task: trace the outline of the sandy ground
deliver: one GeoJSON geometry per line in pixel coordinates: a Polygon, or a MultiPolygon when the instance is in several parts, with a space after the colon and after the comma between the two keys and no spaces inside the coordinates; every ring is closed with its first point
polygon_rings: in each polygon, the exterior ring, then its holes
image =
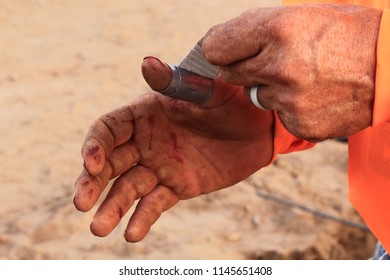
{"type": "Polygon", "coordinates": [[[206,1],[98,0],[0,0],[0,129],[2,133],[0,140],[0,259],[366,259],[371,255],[375,241],[371,235],[363,230],[313,215],[295,206],[283,204],[259,196],[258,191],[361,224],[361,220],[347,200],[347,145],[336,141],[322,143],[310,151],[283,156],[272,166],[260,171],[236,186],[213,194],[182,202],[161,217],[145,240],[137,244],[127,244],[122,237],[124,222],[108,238],[97,238],[88,231],[93,213],[78,213],[72,205],[73,185],[82,165],[80,147],[90,123],[98,116],[144,93],[148,87],[141,77],[140,66],[143,56],[156,55],[171,63],[178,63],[191,47],[211,26],[238,15],[245,9],[258,6],[276,5],[279,1],[221,0],[206,1]]]}

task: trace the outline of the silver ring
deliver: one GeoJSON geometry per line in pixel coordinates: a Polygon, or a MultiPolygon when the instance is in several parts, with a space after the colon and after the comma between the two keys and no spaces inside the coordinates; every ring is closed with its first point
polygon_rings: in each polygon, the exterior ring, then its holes
{"type": "Polygon", "coordinates": [[[259,101],[257,93],[258,91],[259,86],[253,86],[255,87],[251,87],[250,92],[250,98],[253,104],[257,107],[262,110],[269,110],[269,109],[263,106],[259,101]]]}

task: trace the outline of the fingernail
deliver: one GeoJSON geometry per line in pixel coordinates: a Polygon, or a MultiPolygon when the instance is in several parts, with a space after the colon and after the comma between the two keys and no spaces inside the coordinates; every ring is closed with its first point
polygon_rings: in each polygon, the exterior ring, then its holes
{"type": "Polygon", "coordinates": [[[157,60],[161,63],[163,64],[163,62],[158,58],[154,56],[147,56],[143,58],[143,62],[144,61],[148,59],[153,59],[157,60]]]}

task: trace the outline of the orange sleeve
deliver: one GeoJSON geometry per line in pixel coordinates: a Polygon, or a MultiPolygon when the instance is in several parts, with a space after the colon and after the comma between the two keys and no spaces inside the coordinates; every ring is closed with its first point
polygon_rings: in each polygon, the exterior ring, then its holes
{"type": "Polygon", "coordinates": [[[380,27],[379,31],[377,47],[377,61],[376,72],[375,91],[375,95],[372,126],[376,126],[384,122],[390,122],[390,9],[385,9],[383,13],[380,27]]]}
{"type": "Polygon", "coordinates": [[[348,0],[282,0],[282,5],[286,5],[305,4],[318,3],[335,4],[352,4],[350,3],[354,1],[348,0]]]}
{"type": "Polygon", "coordinates": [[[382,9],[386,7],[389,7],[389,0],[383,1],[385,0],[282,0],[282,4],[284,5],[299,4],[314,3],[331,4],[341,4],[360,5],[379,9],[382,9]]]}
{"type": "Polygon", "coordinates": [[[276,112],[274,112],[275,119],[274,130],[274,146],[272,162],[275,160],[278,154],[283,154],[308,149],[314,146],[316,143],[310,143],[304,140],[298,138],[291,134],[285,129],[280,120],[276,112]]]}

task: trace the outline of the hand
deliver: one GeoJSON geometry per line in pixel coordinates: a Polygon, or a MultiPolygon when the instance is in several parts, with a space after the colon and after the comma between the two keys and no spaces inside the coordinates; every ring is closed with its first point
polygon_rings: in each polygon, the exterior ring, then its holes
{"type": "MultiPolygon", "coordinates": [[[[106,236],[114,229],[136,200],[140,199],[124,234],[127,241],[136,242],[144,238],[152,225],[164,211],[175,205],[178,201],[214,191],[230,186],[242,180],[270,162],[272,156],[273,134],[273,116],[271,112],[258,110],[245,98],[242,87],[230,85],[218,78],[214,84],[214,95],[205,105],[199,106],[182,101],[174,100],[154,92],[150,92],[137,100],[100,117],[91,127],[82,148],[82,156],[84,160],[84,169],[76,182],[74,200],[75,206],[82,211],[88,211],[93,207],[111,179],[116,178],[110,190],[95,214],[91,227],[92,232],[98,236],[106,236]]],[[[157,87],[167,85],[170,80],[170,69],[156,59],[148,58],[143,62],[143,72],[146,80],[157,87]]]]}
{"type": "Polygon", "coordinates": [[[382,12],[375,9],[345,5],[326,5],[314,4],[310,5],[289,6],[250,10],[226,23],[214,27],[208,32],[203,40],[202,47],[206,57],[211,63],[221,66],[221,75],[227,82],[251,87],[259,84],[258,99],[262,105],[277,112],[280,119],[288,131],[298,137],[311,141],[316,141],[350,135],[369,126],[372,120],[372,113],[376,60],[376,42],[382,12]]]}

